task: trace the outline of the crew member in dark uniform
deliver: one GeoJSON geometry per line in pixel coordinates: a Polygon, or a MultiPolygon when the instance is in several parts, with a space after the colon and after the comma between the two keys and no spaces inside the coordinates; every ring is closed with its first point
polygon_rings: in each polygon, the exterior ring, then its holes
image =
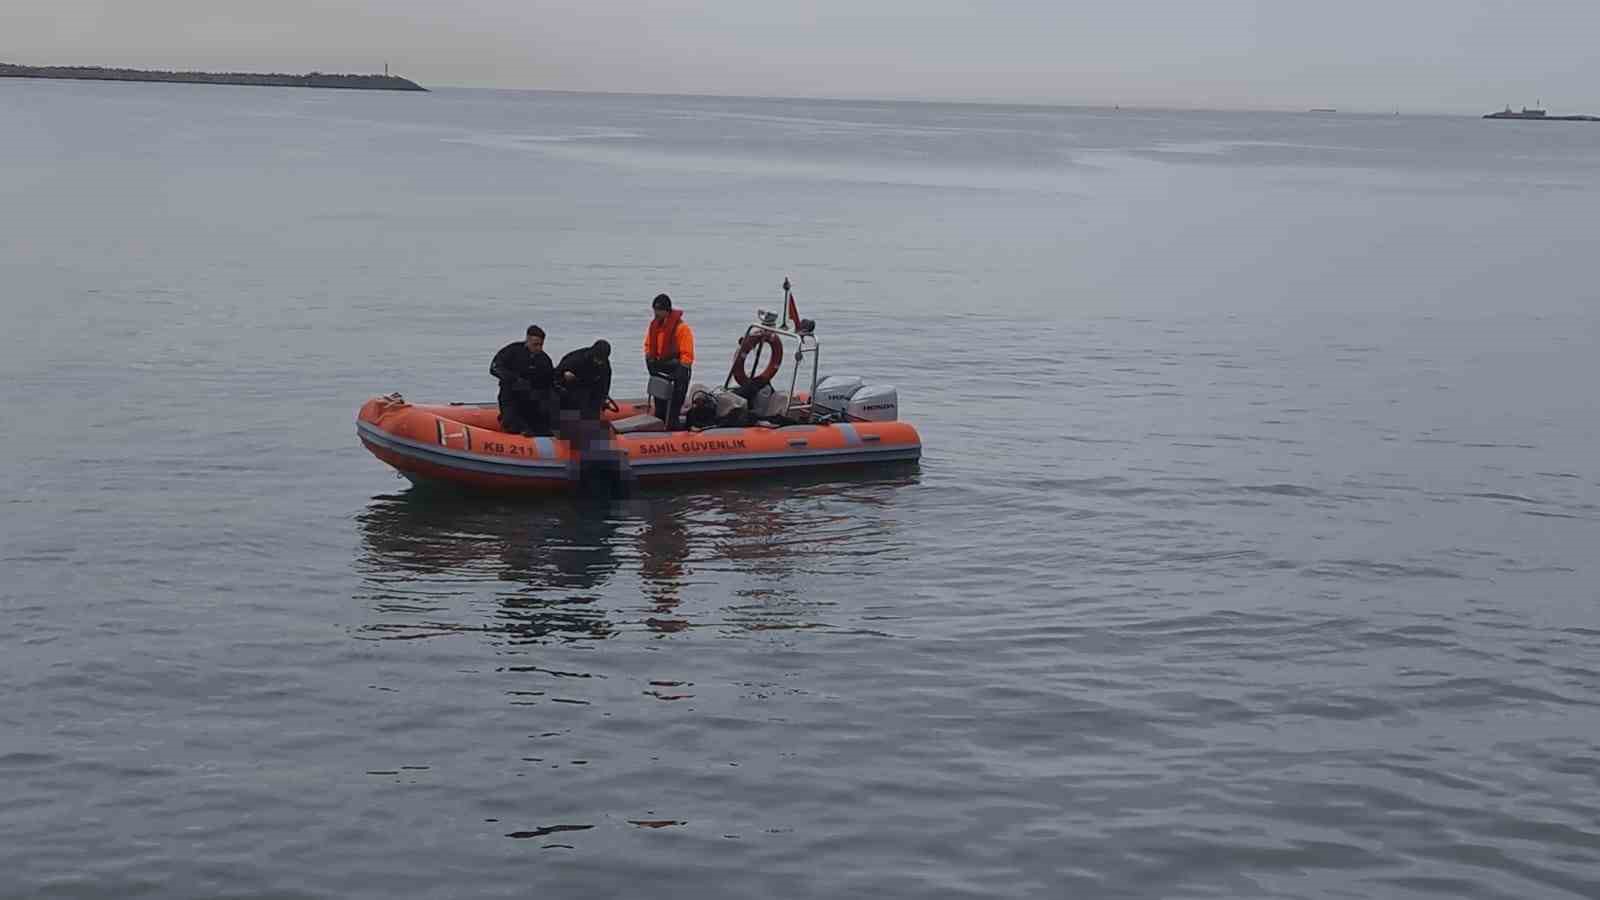
{"type": "Polygon", "coordinates": [[[528,435],[552,435],[557,411],[554,393],[554,369],[550,359],[543,349],[545,332],[535,324],[527,328],[525,341],[507,344],[494,356],[489,373],[498,380],[500,386],[498,398],[502,430],[508,433],[528,435]]]}
{"type": "Polygon", "coordinates": [[[606,340],[598,340],[593,345],[567,353],[555,368],[555,383],[560,395],[560,406],[563,411],[576,411],[581,418],[598,420],[603,406],[610,395],[612,372],[609,363],[611,348],[606,340]]]}

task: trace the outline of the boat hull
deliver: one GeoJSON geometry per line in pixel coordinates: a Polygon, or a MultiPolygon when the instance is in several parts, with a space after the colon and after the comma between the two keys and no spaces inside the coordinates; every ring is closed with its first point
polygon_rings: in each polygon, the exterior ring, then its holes
{"type": "MultiPolygon", "coordinates": [[[[656,432],[609,436],[580,449],[559,438],[510,435],[489,426],[498,423],[497,412],[489,405],[416,406],[391,398],[374,398],[361,407],[356,428],[363,445],[375,456],[415,483],[503,493],[543,493],[573,490],[596,476],[642,483],[691,483],[706,480],[757,476],[789,471],[913,462],[921,457],[921,441],[914,427],[904,422],[864,422],[774,427],[717,428],[700,431],[656,432]]],[[[619,402],[620,410],[606,413],[607,420],[632,415],[646,406],[642,401],[619,402]]]]}

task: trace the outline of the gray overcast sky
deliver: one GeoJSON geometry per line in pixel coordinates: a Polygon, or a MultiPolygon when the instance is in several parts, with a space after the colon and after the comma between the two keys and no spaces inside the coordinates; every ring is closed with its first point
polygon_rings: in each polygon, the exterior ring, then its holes
{"type": "Polygon", "coordinates": [[[608,91],[949,99],[1203,107],[1265,107],[1477,112],[1541,99],[1552,111],[1600,113],[1600,0],[879,0],[250,0],[0,0],[0,60],[27,63],[288,71],[372,71],[384,64],[425,84],[608,91]]]}

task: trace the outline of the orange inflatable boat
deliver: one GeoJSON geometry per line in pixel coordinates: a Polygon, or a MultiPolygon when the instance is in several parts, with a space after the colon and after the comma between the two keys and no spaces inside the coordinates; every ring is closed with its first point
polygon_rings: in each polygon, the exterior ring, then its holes
{"type": "MultiPolygon", "coordinates": [[[[818,347],[810,320],[778,324],[774,314],[761,312],[740,343],[741,351],[721,391],[706,391],[709,401],[728,406],[753,406],[743,418],[753,425],[667,432],[649,412],[652,404],[646,399],[614,402],[592,426],[586,448],[561,438],[513,435],[501,431],[496,404],[412,405],[396,394],[370,399],[360,409],[356,429],[366,449],[416,484],[440,484],[499,492],[531,492],[573,489],[597,474],[630,482],[690,481],[704,478],[757,475],[793,469],[906,462],[920,459],[921,440],[914,426],[898,420],[898,395],[892,387],[871,387],[854,378],[817,379],[818,347]],[[731,384],[751,381],[764,349],[781,361],[784,342],[794,345],[794,373],[787,394],[762,386],[753,404],[732,392],[731,384]],[[809,362],[811,391],[796,391],[802,365],[809,362]]],[[[777,371],[769,359],[766,373],[777,371]]]]}

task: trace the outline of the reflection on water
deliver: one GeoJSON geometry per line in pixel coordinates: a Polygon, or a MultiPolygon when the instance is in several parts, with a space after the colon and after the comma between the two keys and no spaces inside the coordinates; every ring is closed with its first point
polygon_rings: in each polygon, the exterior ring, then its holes
{"type": "Polygon", "coordinates": [[[566,497],[535,507],[414,490],[375,498],[359,517],[363,540],[362,569],[368,598],[380,614],[398,614],[404,621],[375,623],[368,630],[380,637],[415,638],[464,630],[488,630],[514,640],[605,638],[612,632],[596,594],[616,572],[618,520],[604,504],[566,497]],[[475,603],[487,594],[494,598],[493,624],[440,621],[460,617],[459,602],[475,603]]]}
{"type": "Polygon", "coordinates": [[[365,637],[411,639],[468,631],[492,634],[509,643],[606,638],[629,626],[667,635],[699,624],[729,624],[746,629],[801,626],[800,580],[855,557],[883,554],[897,546],[890,499],[898,488],[917,482],[915,467],[897,467],[872,474],[791,476],[772,482],[742,481],[691,490],[651,490],[626,499],[558,495],[525,503],[415,489],[375,497],[359,516],[363,599],[378,615],[378,621],[362,629],[365,637]],[[694,623],[683,609],[699,575],[704,583],[725,584],[729,574],[741,577],[733,598],[714,621],[694,623]],[[628,603],[636,571],[639,604],[628,603]]]}
{"type": "Polygon", "coordinates": [[[645,623],[654,631],[668,633],[678,631],[688,626],[688,621],[673,614],[681,604],[691,545],[686,504],[666,502],[664,498],[660,501],[645,500],[631,504],[644,513],[645,523],[638,539],[640,576],[644,592],[652,607],[651,614],[645,623]]]}

